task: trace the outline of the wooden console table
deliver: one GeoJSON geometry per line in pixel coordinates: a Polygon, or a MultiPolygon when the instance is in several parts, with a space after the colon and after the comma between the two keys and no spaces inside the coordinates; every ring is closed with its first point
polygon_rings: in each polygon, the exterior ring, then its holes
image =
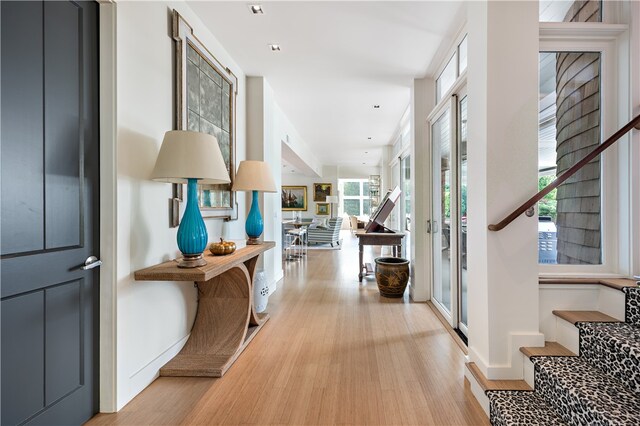
{"type": "Polygon", "coordinates": [[[386,246],[393,246],[393,257],[402,257],[402,239],[404,238],[405,234],[401,232],[384,232],[386,233],[378,232],[367,233],[359,230],[355,234],[359,241],[359,273],[358,278],[361,283],[364,275],[372,272],[368,266],[363,263],[363,248],[365,245],[386,246]]]}
{"type": "Polygon", "coordinates": [[[190,269],[178,268],[176,261],[170,261],[137,271],[134,275],[136,280],[159,281],[194,281],[198,289],[198,304],[196,316],[189,339],[178,355],[177,355],[160,369],[160,376],[193,376],[222,377],[269,318],[268,314],[257,314],[253,305],[253,280],[257,261],[260,254],[274,247],[275,242],[265,242],[259,245],[249,245],[229,255],[221,256],[204,255],[208,265],[190,269]]]}

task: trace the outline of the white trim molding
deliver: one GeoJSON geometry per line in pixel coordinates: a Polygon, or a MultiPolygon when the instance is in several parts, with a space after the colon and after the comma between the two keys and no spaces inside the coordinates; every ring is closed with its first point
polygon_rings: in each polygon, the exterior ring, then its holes
{"type": "Polygon", "coordinates": [[[115,412],[117,408],[117,252],[117,92],[117,64],[116,60],[117,38],[117,4],[109,1],[99,1],[99,37],[100,59],[99,71],[100,145],[100,257],[103,262],[100,272],[99,351],[100,412],[115,412]]]}

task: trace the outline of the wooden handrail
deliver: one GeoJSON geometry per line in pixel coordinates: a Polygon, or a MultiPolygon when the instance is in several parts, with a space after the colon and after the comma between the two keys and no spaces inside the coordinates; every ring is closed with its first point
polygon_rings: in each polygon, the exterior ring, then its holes
{"type": "Polygon", "coordinates": [[[638,115],[585,157],[563,173],[547,186],[541,190],[535,195],[516,209],[502,220],[496,224],[490,224],[487,228],[491,231],[498,231],[504,228],[519,216],[532,207],[545,196],[575,174],[579,170],[612,145],[624,135],[635,127],[636,129],[640,130],[640,115],[638,115]]]}

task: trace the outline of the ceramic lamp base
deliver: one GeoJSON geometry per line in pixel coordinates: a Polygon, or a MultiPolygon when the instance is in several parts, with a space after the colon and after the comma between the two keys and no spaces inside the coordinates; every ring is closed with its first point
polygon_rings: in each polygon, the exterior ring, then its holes
{"type": "Polygon", "coordinates": [[[202,253],[197,255],[183,255],[182,259],[178,260],[178,268],[193,268],[207,265],[207,261],[204,259],[202,253]]]}
{"type": "Polygon", "coordinates": [[[258,245],[262,244],[262,241],[258,238],[260,237],[249,237],[246,242],[247,245],[258,245]]]}

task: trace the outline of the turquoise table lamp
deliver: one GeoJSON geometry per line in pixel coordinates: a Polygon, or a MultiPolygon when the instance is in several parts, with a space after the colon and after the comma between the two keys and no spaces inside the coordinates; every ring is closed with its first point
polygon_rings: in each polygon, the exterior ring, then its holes
{"type": "Polygon", "coordinates": [[[252,204],[246,221],[245,228],[248,237],[247,244],[252,245],[261,244],[260,238],[264,229],[264,222],[260,212],[258,192],[267,192],[276,193],[277,189],[269,165],[262,161],[257,161],[247,160],[241,162],[236,174],[232,190],[235,191],[252,191],[252,204]]]}
{"type": "Polygon", "coordinates": [[[178,247],[184,257],[178,262],[178,267],[191,268],[208,264],[202,255],[208,243],[207,230],[198,205],[197,188],[198,183],[209,184],[221,184],[230,183],[229,175],[216,138],[204,133],[188,131],[170,131],[165,133],[164,139],[152,175],[152,180],[180,184],[187,183],[187,202],[184,214],[180,222],[177,237],[178,247]]]}

